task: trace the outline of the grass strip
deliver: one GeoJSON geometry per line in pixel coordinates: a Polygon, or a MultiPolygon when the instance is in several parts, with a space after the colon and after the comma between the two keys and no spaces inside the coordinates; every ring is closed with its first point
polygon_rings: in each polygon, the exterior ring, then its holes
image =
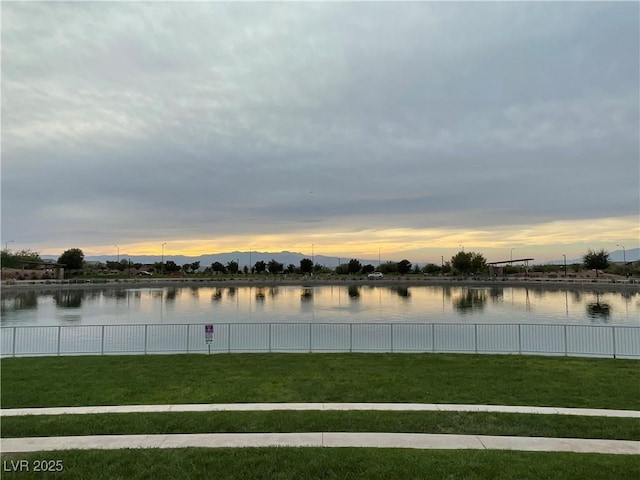
{"type": "MultiPolygon", "coordinates": [[[[596,480],[636,480],[640,474],[640,456],[589,454],[494,451],[439,451],[399,449],[301,448],[247,448],[243,449],[206,449],[83,451],[64,451],[24,456],[3,456],[3,462],[25,460],[30,468],[29,479],[55,478],[91,480],[96,479],[158,480],[165,479],[177,480],[198,478],[276,480],[301,479],[346,479],[387,480],[391,478],[466,480],[537,480],[543,478],[547,480],[583,479],[596,480]],[[36,460],[59,460],[64,470],[58,473],[32,472],[36,460]]],[[[25,472],[5,472],[2,479],[25,478],[25,472]]]]}
{"type": "Polygon", "coordinates": [[[2,408],[137,404],[276,402],[401,402],[491,404],[626,409],[640,409],[640,362],[633,360],[500,355],[433,354],[246,354],[58,357],[2,359],[2,408]]]}
{"type": "Polygon", "coordinates": [[[640,440],[640,419],[609,418],[553,415],[510,414],[457,412],[319,412],[278,411],[274,412],[232,412],[142,413],[6,417],[1,420],[1,438],[20,437],[65,436],[115,434],[237,433],[290,432],[386,432],[528,436],[640,440]]]}

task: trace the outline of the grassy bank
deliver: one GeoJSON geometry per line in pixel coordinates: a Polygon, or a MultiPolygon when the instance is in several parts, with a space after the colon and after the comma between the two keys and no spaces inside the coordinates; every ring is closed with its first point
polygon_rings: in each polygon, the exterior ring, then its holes
{"type": "Polygon", "coordinates": [[[463,434],[611,439],[624,440],[640,440],[640,419],[545,415],[454,412],[396,412],[279,411],[275,412],[241,412],[149,413],[7,417],[2,419],[1,434],[2,438],[17,437],[65,436],[124,434],[234,433],[291,432],[391,432],[445,434],[463,434]]]}
{"type": "Polygon", "coordinates": [[[428,354],[355,354],[241,354],[197,355],[17,358],[2,360],[2,404],[2,408],[134,404],[277,402],[412,402],[522,405],[630,409],[640,409],[640,362],[632,360],[569,358],[531,356],[428,354]]]}
{"type": "Polygon", "coordinates": [[[3,479],[20,478],[63,478],[67,480],[117,479],[142,480],[213,478],[217,480],[234,479],[356,479],[377,480],[399,479],[534,480],[542,479],[553,480],[581,479],[598,480],[636,480],[640,473],[640,456],[493,451],[427,451],[398,449],[306,448],[302,449],[284,448],[252,448],[248,449],[213,449],[140,450],[100,451],[66,451],[15,457],[10,459],[27,459],[32,466],[35,460],[60,460],[64,469],[62,473],[3,473],[3,479]]]}

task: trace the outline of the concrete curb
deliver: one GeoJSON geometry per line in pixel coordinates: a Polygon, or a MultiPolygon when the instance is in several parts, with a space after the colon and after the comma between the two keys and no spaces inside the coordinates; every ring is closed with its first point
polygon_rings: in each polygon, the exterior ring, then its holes
{"type": "Polygon", "coordinates": [[[68,407],[0,409],[0,417],[22,416],[29,415],[71,415],[117,413],[207,412],[228,411],[421,411],[515,413],[524,414],[588,416],[630,418],[640,418],[640,411],[632,410],[587,409],[579,408],[490,405],[438,404],[403,403],[242,403],[238,404],[187,404],[165,405],[135,405],[68,407]]]}
{"type": "Polygon", "coordinates": [[[13,438],[0,440],[0,448],[3,454],[11,454],[75,449],[82,450],[106,450],[132,448],[193,448],[284,447],[336,447],[381,448],[442,449],[506,450],[550,452],[597,453],[635,455],[640,455],[640,441],[530,437],[422,434],[390,433],[368,433],[316,432],[314,433],[256,433],[210,434],[144,435],[113,435],[13,438]]]}

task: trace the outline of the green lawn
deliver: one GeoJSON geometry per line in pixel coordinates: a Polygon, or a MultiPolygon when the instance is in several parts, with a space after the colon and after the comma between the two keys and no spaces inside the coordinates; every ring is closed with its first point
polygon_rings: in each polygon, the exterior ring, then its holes
{"type": "Polygon", "coordinates": [[[466,434],[589,438],[629,440],[640,440],[640,419],[548,415],[453,412],[367,412],[313,411],[277,411],[273,412],[208,412],[186,413],[142,413],[9,417],[2,418],[1,433],[2,438],[77,435],[127,434],[215,433],[306,432],[392,432],[446,434],[466,434]]]}
{"type": "MultiPolygon", "coordinates": [[[[1,360],[2,408],[133,404],[272,402],[410,402],[524,405],[630,409],[640,410],[640,362],[629,360],[442,354],[224,354],[208,356],[197,355],[16,358],[1,360]]],[[[397,449],[304,448],[200,449],[170,450],[65,451],[23,455],[3,455],[3,479],[19,478],[110,479],[191,479],[198,478],[233,479],[488,479],[640,479],[640,456],[492,451],[437,451],[397,449]],[[59,473],[33,473],[34,460],[60,460],[65,470],[59,473]],[[31,472],[11,472],[11,462],[28,459],[31,472]]],[[[548,436],[639,440],[640,421],[636,419],[510,414],[448,412],[276,412],[212,412],[3,417],[1,427],[2,437],[101,434],[239,432],[360,431],[548,436]]]]}
{"type": "Polygon", "coordinates": [[[305,448],[194,449],[168,450],[70,451],[50,452],[25,456],[2,457],[6,460],[28,459],[32,467],[35,460],[60,460],[64,469],[61,473],[4,473],[2,479],[91,479],[132,480],[253,479],[257,480],[312,479],[387,480],[394,479],[463,480],[565,480],[569,479],[582,480],[637,480],[640,476],[640,456],[494,451],[436,451],[401,449],[305,448]]]}
{"type": "Polygon", "coordinates": [[[13,358],[2,360],[2,408],[29,407],[137,404],[275,402],[404,402],[494,404],[629,409],[640,410],[640,362],[633,360],[497,355],[413,354],[243,354],[71,357],[13,358]]]}

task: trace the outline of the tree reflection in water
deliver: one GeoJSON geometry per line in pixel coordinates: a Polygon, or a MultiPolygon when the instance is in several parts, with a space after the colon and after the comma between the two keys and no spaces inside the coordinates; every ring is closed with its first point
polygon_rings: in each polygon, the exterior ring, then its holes
{"type": "Polygon", "coordinates": [[[390,290],[394,292],[399,296],[406,299],[410,298],[411,295],[408,287],[404,286],[398,286],[394,287],[390,287],[390,290]]]}
{"type": "Polygon", "coordinates": [[[348,295],[351,299],[358,300],[360,297],[360,287],[356,285],[352,285],[348,286],[348,295]]]}
{"type": "Polygon", "coordinates": [[[303,287],[301,295],[301,301],[304,302],[308,302],[312,300],[313,298],[313,288],[309,287],[303,287]]]}
{"type": "Polygon", "coordinates": [[[3,313],[18,310],[24,310],[37,309],[38,305],[38,301],[37,300],[38,296],[34,290],[29,292],[17,292],[12,295],[2,299],[0,310],[3,313]]]}
{"type": "Polygon", "coordinates": [[[472,311],[474,309],[480,310],[484,308],[486,301],[486,291],[477,289],[466,289],[458,296],[453,299],[453,304],[456,309],[464,313],[472,311]]]}
{"type": "Polygon", "coordinates": [[[175,288],[168,288],[166,291],[165,301],[168,302],[172,302],[176,300],[177,294],[177,289],[175,288]]]}
{"type": "Polygon", "coordinates": [[[82,290],[69,290],[67,291],[57,291],[53,296],[55,302],[58,307],[65,308],[80,308],[82,305],[82,301],[86,293],[82,290]]]}
{"type": "Polygon", "coordinates": [[[611,306],[607,303],[600,302],[600,296],[599,292],[595,292],[596,298],[596,303],[589,303],[587,306],[587,314],[590,318],[607,322],[609,318],[611,311],[611,306]]]}
{"type": "Polygon", "coordinates": [[[213,293],[211,298],[213,302],[214,301],[219,302],[222,298],[223,289],[221,288],[216,288],[213,293]]]}

